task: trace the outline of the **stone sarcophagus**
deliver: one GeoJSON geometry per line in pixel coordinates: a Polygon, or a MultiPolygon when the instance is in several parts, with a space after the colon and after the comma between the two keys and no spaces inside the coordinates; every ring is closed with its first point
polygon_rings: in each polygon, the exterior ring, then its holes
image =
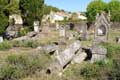
{"type": "Polygon", "coordinates": [[[76,53],[81,47],[80,41],[75,41],[74,43],[70,45],[62,52],[58,55],[56,57],[54,61],[47,70],[47,73],[51,73],[49,74],[59,72],[63,70],[72,60],[76,53]]]}

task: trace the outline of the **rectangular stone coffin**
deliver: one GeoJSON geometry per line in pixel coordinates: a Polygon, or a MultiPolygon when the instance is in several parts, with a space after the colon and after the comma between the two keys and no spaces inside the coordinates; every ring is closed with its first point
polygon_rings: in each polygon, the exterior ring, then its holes
{"type": "Polygon", "coordinates": [[[62,68],[63,67],[71,60],[72,60],[73,56],[74,56],[76,51],[81,47],[80,42],[81,41],[77,41],[72,44],[59,55],[56,57],[58,61],[58,62],[62,68]]]}
{"type": "Polygon", "coordinates": [[[64,51],[59,54],[61,55],[56,56],[56,59],[55,60],[48,70],[50,71],[57,72],[64,68],[64,66],[66,66],[70,61],[71,63],[71,61],[73,58],[77,50],[79,50],[81,46],[80,41],[75,41],[75,42],[67,47],[64,51]]]}

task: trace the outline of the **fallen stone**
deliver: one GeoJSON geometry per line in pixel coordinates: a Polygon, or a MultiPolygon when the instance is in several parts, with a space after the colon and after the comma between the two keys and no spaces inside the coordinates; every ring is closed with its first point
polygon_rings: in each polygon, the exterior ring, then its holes
{"type": "Polygon", "coordinates": [[[107,49],[101,46],[100,46],[96,45],[98,46],[93,46],[91,49],[92,55],[91,62],[93,63],[97,61],[104,60],[106,59],[107,49]]]}
{"type": "Polygon", "coordinates": [[[58,45],[52,44],[48,45],[47,45],[42,48],[45,52],[51,55],[54,54],[55,51],[58,50],[58,45]]]}
{"type": "Polygon", "coordinates": [[[67,47],[64,51],[59,54],[61,55],[56,56],[55,60],[47,70],[48,72],[48,69],[51,73],[54,72],[52,73],[57,72],[58,72],[64,69],[72,60],[75,55],[76,51],[80,49],[81,46],[80,41],[75,41],[75,42],[67,47]]]}
{"type": "Polygon", "coordinates": [[[72,61],[73,65],[75,63],[79,64],[85,60],[87,56],[88,55],[84,52],[79,51],[78,54],[75,55],[72,61]]]}

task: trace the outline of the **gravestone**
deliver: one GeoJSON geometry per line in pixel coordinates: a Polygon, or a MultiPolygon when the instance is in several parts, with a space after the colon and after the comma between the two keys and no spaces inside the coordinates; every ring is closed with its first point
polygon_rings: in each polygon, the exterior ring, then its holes
{"type": "Polygon", "coordinates": [[[61,37],[65,37],[66,34],[65,29],[62,25],[59,29],[59,36],[61,37]]]}
{"type": "Polygon", "coordinates": [[[92,53],[91,63],[93,63],[97,61],[101,61],[106,59],[107,51],[107,49],[102,46],[98,45],[93,45],[90,49],[92,53]]]}
{"type": "Polygon", "coordinates": [[[21,15],[15,14],[11,15],[9,17],[9,25],[6,30],[6,33],[5,34],[7,39],[11,39],[17,37],[18,37],[18,33],[23,26],[23,21],[21,15]]]}
{"type": "Polygon", "coordinates": [[[42,26],[42,33],[49,35],[49,34],[51,31],[50,27],[48,26],[51,25],[47,22],[45,23],[43,23],[42,26]]]}
{"type": "Polygon", "coordinates": [[[95,36],[96,42],[98,40],[102,42],[106,42],[108,39],[108,34],[110,26],[110,18],[109,20],[110,15],[109,17],[105,12],[101,12],[100,16],[98,13],[96,17],[95,28],[95,36]]]}
{"type": "Polygon", "coordinates": [[[0,42],[3,42],[3,38],[4,37],[0,36],[0,42]]]}
{"type": "Polygon", "coordinates": [[[39,21],[34,21],[34,32],[39,32],[39,21]]]}
{"type": "Polygon", "coordinates": [[[59,25],[56,21],[56,30],[59,30],[59,25]]]}
{"type": "Polygon", "coordinates": [[[86,24],[82,26],[81,25],[81,29],[80,33],[81,31],[81,35],[80,39],[83,40],[87,40],[88,38],[87,28],[87,24],[86,24]]]}
{"type": "Polygon", "coordinates": [[[73,39],[74,37],[73,33],[70,33],[68,39],[69,37],[69,40],[73,39]]]}

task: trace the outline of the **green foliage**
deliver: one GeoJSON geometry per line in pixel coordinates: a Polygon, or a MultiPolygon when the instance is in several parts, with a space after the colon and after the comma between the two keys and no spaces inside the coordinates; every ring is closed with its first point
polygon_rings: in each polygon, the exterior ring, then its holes
{"type": "Polygon", "coordinates": [[[0,43],[0,50],[6,50],[12,48],[12,45],[7,41],[3,41],[5,42],[0,43]]]}
{"type": "Polygon", "coordinates": [[[109,75],[109,78],[113,80],[119,80],[120,78],[120,58],[119,60],[120,55],[118,58],[114,59],[113,58],[113,62],[114,66],[112,70],[111,68],[109,75]]]}
{"type": "Polygon", "coordinates": [[[0,34],[3,34],[4,33],[6,28],[8,24],[8,19],[3,12],[0,11],[0,34]]]}
{"type": "Polygon", "coordinates": [[[95,21],[95,18],[97,17],[95,17],[97,13],[100,13],[102,11],[106,11],[106,8],[107,4],[101,0],[94,0],[87,6],[87,10],[86,15],[88,18],[89,23],[90,22],[93,21],[91,22],[95,21]]]}
{"type": "Polygon", "coordinates": [[[23,27],[25,28],[21,28],[19,32],[19,36],[24,36],[30,31],[28,27],[23,27]]]}
{"type": "Polygon", "coordinates": [[[104,45],[107,49],[107,56],[108,58],[112,58],[116,56],[116,54],[119,54],[120,50],[120,45],[113,43],[114,44],[108,43],[103,43],[105,44],[101,44],[104,45]]]}
{"type": "Polygon", "coordinates": [[[27,76],[35,74],[37,72],[42,70],[43,68],[44,70],[45,65],[48,61],[48,57],[45,55],[41,55],[43,54],[42,52],[40,56],[39,54],[31,54],[27,55],[29,54],[24,55],[26,54],[19,55],[15,55],[13,54],[8,56],[6,60],[6,64],[1,66],[0,71],[0,80],[18,80],[22,78],[27,77],[27,76]]]}
{"type": "Polygon", "coordinates": [[[8,4],[7,5],[6,4],[4,8],[5,12],[6,12],[10,15],[11,14],[19,14],[20,13],[19,6],[19,0],[7,0],[8,4]]]}
{"type": "Polygon", "coordinates": [[[22,12],[23,17],[28,25],[31,26],[33,25],[33,21],[37,20],[41,21],[43,14],[43,12],[44,0],[38,0],[32,1],[34,0],[30,1],[32,0],[20,0],[20,5],[19,3],[20,7],[20,8],[22,12]]]}
{"type": "Polygon", "coordinates": [[[35,42],[33,41],[24,41],[20,44],[24,47],[30,47],[34,48],[38,46],[36,45],[38,45],[36,41],[35,42]]]}
{"type": "Polygon", "coordinates": [[[35,48],[41,44],[37,41],[31,40],[27,40],[29,41],[15,41],[11,42],[12,46],[15,47],[26,47],[35,48]]]}
{"type": "Polygon", "coordinates": [[[49,6],[45,4],[44,7],[44,15],[50,14],[51,10],[52,11],[56,12],[61,11],[61,10],[55,7],[51,6],[49,6]]]}
{"type": "Polygon", "coordinates": [[[90,79],[94,77],[98,77],[99,76],[99,72],[100,68],[98,65],[94,65],[90,64],[89,65],[85,65],[87,66],[82,69],[81,70],[80,74],[84,76],[86,79],[90,79]]]}
{"type": "Polygon", "coordinates": [[[21,68],[20,70],[17,66],[11,65],[6,65],[0,69],[0,80],[16,80],[24,76],[24,71],[23,73],[21,68]]]}
{"type": "Polygon", "coordinates": [[[90,22],[94,22],[95,20],[95,18],[96,14],[101,12],[102,11],[109,12],[110,10],[111,15],[111,19],[112,21],[116,21],[119,22],[120,20],[120,12],[119,14],[120,10],[120,1],[118,0],[112,0],[108,3],[103,2],[103,0],[95,0],[93,1],[87,6],[87,10],[86,14],[88,18],[89,23],[90,22]]]}
{"type": "Polygon", "coordinates": [[[13,14],[18,13],[16,14],[20,13],[19,7],[18,3],[19,5],[19,0],[0,0],[0,34],[2,34],[6,31],[5,30],[8,25],[8,18],[10,14],[13,14]]]}
{"type": "Polygon", "coordinates": [[[110,10],[111,14],[111,19],[112,21],[116,21],[119,22],[120,20],[120,12],[119,14],[120,10],[120,1],[118,0],[112,0],[112,1],[108,3],[108,10],[110,10]]]}

